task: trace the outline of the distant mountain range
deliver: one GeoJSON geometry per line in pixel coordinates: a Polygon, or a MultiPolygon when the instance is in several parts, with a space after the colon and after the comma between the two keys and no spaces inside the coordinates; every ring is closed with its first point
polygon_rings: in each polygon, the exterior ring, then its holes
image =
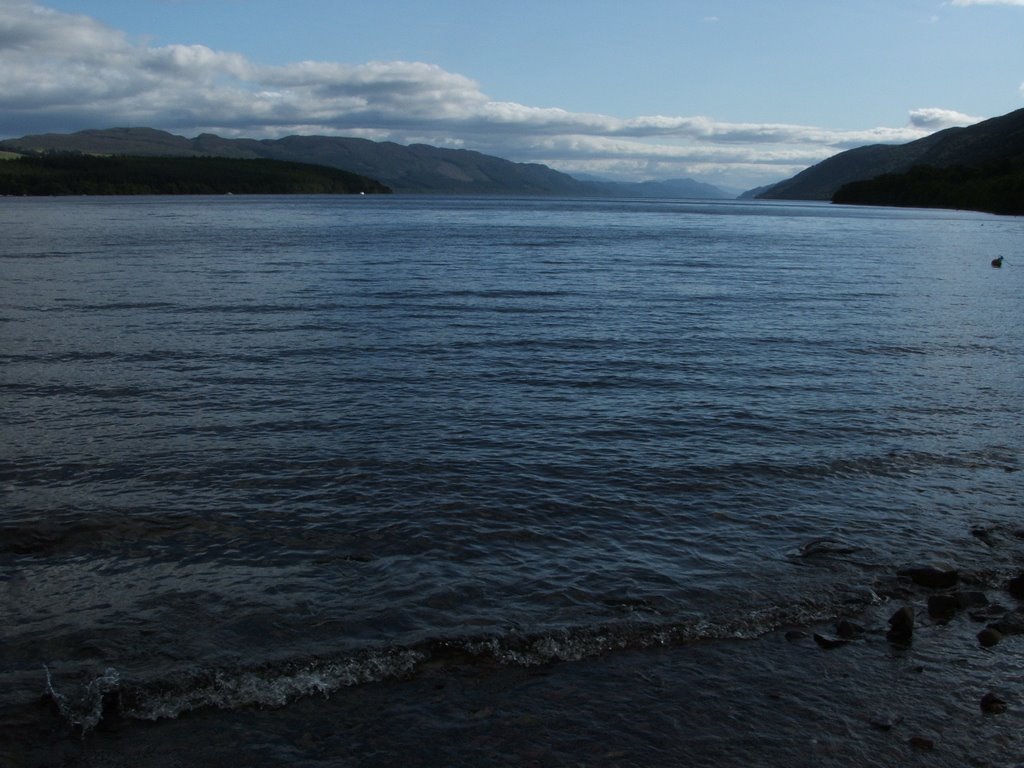
{"type": "Polygon", "coordinates": [[[207,133],[191,139],[151,128],[115,128],[64,134],[44,134],[0,141],[0,150],[15,152],[71,152],[100,155],[178,157],[212,157],[279,160],[320,165],[344,170],[380,181],[397,193],[483,195],[488,194],[531,195],[729,198],[736,196],[711,185],[687,179],[633,184],[599,181],[582,181],[541,164],[517,163],[469,150],[456,150],[417,144],[408,146],[356,138],[316,136],[291,136],[276,140],[230,139],[207,133]]]}
{"type": "Polygon", "coordinates": [[[833,200],[845,185],[887,177],[883,186],[859,187],[855,196],[844,193],[843,202],[860,202],[890,205],[916,205],[940,207],[960,207],[1004,213],[1024,211],[1024,199],[1006,200],[1006,195],[1019,195],[1024,172],[1024,108],[968,127],[950,128],[903,145],[873,145],[856,148],[833,156],[784,181],[744,194],[758,199],[833,200]],[[960,185],[973,184],[972,190],[949,190],[948,195],[937,189],[937,185],[960,185]],[[939,170],[943,173],[921,172],[920,168],[939,170]]]}

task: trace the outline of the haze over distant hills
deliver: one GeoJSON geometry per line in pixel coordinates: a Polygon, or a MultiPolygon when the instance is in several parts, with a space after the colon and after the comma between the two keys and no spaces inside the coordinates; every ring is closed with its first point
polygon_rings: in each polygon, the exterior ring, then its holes
{"type": "MultiPolygon", "coordinates": [[[[983,176],[1016,176],[1024,173],[1024,108],[968,127],[949,128],[904,145],[870,145],[849,150],[831,157],[782,182],[744,194],[762,199],[832,200],[843,186],[855,182],[864,182],[883,175],[903,175],[920,166],[936,169],[974,169],[983,176]]],[[[969,199],[952,195],[947,203],[915,193],[901,203],[891,196],[876,201],[880,204],[933,205],[944,207],[968,207],[983,210],[994,210],[990,204],[971,205],[969,199]]],[[[949,174],[932,174],[931,183],[957,183],[949,174]]],[[[919,173],[914,184],[920,183],[923,178],[919,173]]],[[[1011,194],[1011,185],[1001,194],[1011,194]]],[[[1017,201],[1019,207],[1024,206],[1024,201],[1017,201]]]]}
{"type": "Polygon", "coordinates": [[[0,141],[0,150],[77,152],[89,154],[177,157],[209,156],[230,158],[281,160],[329,166],[376,179],[399,193],[470,194],[730,198],[736,196],[714,186],[686,179],[636,184],[580,180],[540,164],[517,163],[469,150],[456,150],[417,144],[408,146],[356,138],[316,136],[291,136],[276,140],[230,139],[207,133],[191,139],[151,128],[115,128],[66,134],[45,134],[0,141]]]}

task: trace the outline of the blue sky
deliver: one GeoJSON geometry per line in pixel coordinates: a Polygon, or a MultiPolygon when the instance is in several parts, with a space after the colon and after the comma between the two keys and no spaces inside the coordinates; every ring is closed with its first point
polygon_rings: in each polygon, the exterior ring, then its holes
{"type": "Polygon", "coordinates": [[[519,161],[542,162],[565,172],[628,179],[690,177],[738,188],[776,181],[843,149],[870,143],[908,141],[951,125],[963,125],[1024,107],[1024,0],[632,0],[628,3],[603,0],[454,0],[366,2],[315,0],[0,0],[0,136],[142,124],[190,136],[206,130],[228,136],[276,137],[293,133],[343,135],[473,149],[519,161]]]}

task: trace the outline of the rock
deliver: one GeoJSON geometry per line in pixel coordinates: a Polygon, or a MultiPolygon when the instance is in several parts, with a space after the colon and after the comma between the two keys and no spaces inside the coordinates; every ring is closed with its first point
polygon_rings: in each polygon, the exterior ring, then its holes
{"type": "Polygon", "coordinates": [[[978,633],[977,637],[982,647],[988,648],[997,645],[1002,639],[1002,633],[992,627],[987,627],[978,633]]]}
{"type": "Polygon", "coordinates": [[[970,611],[969,614],[972,620],[980,622],[988,622],[1000,619],[1008,613],[1009,609],[998,604],[992,604],[979,609],[970,611]]]}
{"type": "Polygon", "coordinates": [[[903,716],[891,713],[877,713],[869,719],[870,725],[876,728],[884,731],[888,731],[903,721],[903,716]]]}
{"type": "Polygon", "coordinates": [[[986,714],[1000,714],[1005,713],[1007,707],[1007,703],[994,693],[988,692],[982,698],[980,704],[981,710],[986,714]]]}
{"type": "Polygon", "coordinates": [[[959,573],[954,568],[947,566],[919,566],[900,570],[897,575],[909,578],[917,585],[933,589],[947,589],[956,585],[959,581],[959,573]]]}
{"type": "Polygon", "coordinates": [[[990,528],[976,527],[971,530],[972,535],[988,546],[993,547],[997,545],[997,542],[994,529],[990,528]]]}
{"type": "Polygon", "coordinates": [[[961,608],[961,603],[956,594],[943,594],[929,596],[927,605],[929,615],[934,619],[945,622],[951,619],[961,608]]]}
{"type": "Polygon", "coordinates": [[[934,750],[935,745],[933,740],[919,735],[910,737],[909,742],[912,747],[921,751],[930,751],[934,750]]]}
{"type": "Polygon", "coordinates": [[[807,637],[807,633],[803,631],[797,630],[790,630],[785,633],[785,639],[790,642],[794,642],[803,639],[807,637]]]}
{"type": "Polygon", "coordinates": [[[837,622],[836,631],[840,638],[852,639],[861,635],[865,632],[864,627],[853,622],[844,619],[837,622]]]}
{"type": "Polygon", "coordinates": [[[849,640],[835,637],[832,637],[818,633],[814,633],[813,637],[816,643],[822,648],[826,650],[831,650],[848,644],[849,640]]]}
{"type": "Polygon", "coordinates": [[[914,611],[912,607],[908,606],[904,606],[896,611],[889,620],[890,628],[887,634],[887,639],[892,643],[900,645],[909,645],[912,641],[914,622],[914,611]]]}
{"type": "Polygon", "coordinates": [[[989,626],[1004,635],[1017,635],[1024,634],[1024,611],[1019,611],[1009,612],[995,622],[989,626]]]}
{"type": "Polygon", "coordinates": [[[1007,591],[1015,598],[1019,600],[1024,600],[1024,574],[1020,574],[1009,581],[1007,585],[1007,591]]]}
{"type": "Polygon", "coordinates": [[[976,591],[961,591],[954,593],[959,601],[962,608],[968,608],[986,606],[990,603],[984,592],[976,591]]]}

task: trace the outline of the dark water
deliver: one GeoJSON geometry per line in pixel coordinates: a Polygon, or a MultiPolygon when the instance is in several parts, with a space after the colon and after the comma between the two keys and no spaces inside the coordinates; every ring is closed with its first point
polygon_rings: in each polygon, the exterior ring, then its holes
{"type": "Polygon", "coordinates": [[[1024,765],[1024,641],[1010,636],[994,652],[978,648],[971,619],[923,624],[914,648],[895,653],[878,633],[835,652],[781,639],[783,629],[813,629],[846,614],[883,627],[897,596],[922,604],[924,594],[893,591],[896,570],[918,562],[947,561],[994,599],[1023,564],[1024,410],[1023,220],[965,213],[796,204],[396,198],[224,198],[3,200],[0,229],[0,501],[0,759],[15,765],[789,765],[1024,765]],[[976,698],[993,687],[1012,704],[1000,717],[982,716],[976,698]],[[888,731],[869,723],[879,710],[904,718],[888,731]],[[908,744],[920,733],[937,745],[929,753],[908,744]]]}

